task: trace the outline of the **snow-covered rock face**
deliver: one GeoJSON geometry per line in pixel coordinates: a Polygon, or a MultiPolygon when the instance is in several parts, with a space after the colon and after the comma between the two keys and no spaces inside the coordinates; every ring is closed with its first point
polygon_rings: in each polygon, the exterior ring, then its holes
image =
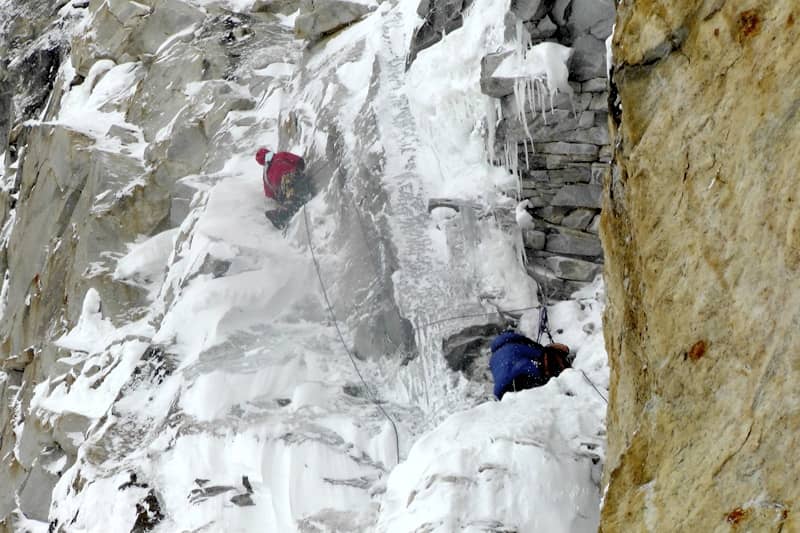
{"type": "MultiPolygon", "coordinates": [[[[350,1],[346,18],[308,2],[248,0],[74,0],[56,10],[32,1],[25,13],[0,0],[3,47],[11,59],[0,81],[2,176],[0,246],[0,531],[374,531],[549,528],[551,532],[595,529],[600,493],[596,478],[604,456],[604,396],[608,379],[599,321],[603,288],[595,285],[550,309],[556,339],[574,347],[577,367],[542,388],[490,403],[482,340],[469,346],[469,372],[455,372],[442,347],[473,327],[487,334],[503,326],[509,310],[528,334],[536,334],[537,286],[523,262],[525,244],[537,238],[514,223],[516,179],[507,168],[491,164],[494,133],[487,118],[494,110],[481,90],[481,58],[519,45],[507,31],[508,4],[488,0],[460,3],[461,27],[407,63],[413,33],[421,24],[416,1],[350,1]],[[281,233],[267,221],[255,150],[263,145],[304,155],[317,194],[281,233]],[[538,498],[543,486],[553,489],[546,499],[538,498]]],[[[565,54],[544,73],[555,88],[568,71],[565,54]]],[[[547,266],[587,282],[593,270],[562,264],[547,266]]]]}
{"type": "Polygon", "coordinates": [[[564,0],[549,2],[520,0],[513,2],[505,23],[507,36],[512,35],[519,48],[507,47],[482,57],[481,90],[494,99],[495,113],[490,119],[498,121],[493,146],[495,157],[502,159],[520,174],[519,194],[533,205],[533,225],[526,234],[525,249],[532,265],[531,274],[558,298],[568,297],[573,291],[590,282],[602,266],[602,252],[598,232],[603,180],[611,154],[607,122],[607,88],[604,39],[611,34],[615,5],[609,0],[564,0]]]}
{"type": "Polygon", "coordinates": [[[800,127],[798,69],[800,62],[798,3],[792,0],[692,5],[679,3],[659,4],[659,17],[653,17],[653,2],[622,2],[613,41],[615,156],[601,228],[604,236],[609,303],[605,325],[613,371],[609,431],[609,487],[605,501],[603,531],[800,531],[796,458],[800,439],[800,400],[798,356],[800,349],[800,211],[797,206],[800,127]]]}

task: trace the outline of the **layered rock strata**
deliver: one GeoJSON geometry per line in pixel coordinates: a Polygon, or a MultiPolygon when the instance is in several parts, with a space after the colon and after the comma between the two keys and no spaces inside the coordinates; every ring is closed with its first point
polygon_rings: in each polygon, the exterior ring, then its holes
{"type": "Polygon", "coordinates": [[[494,151],[520,174],[520,198],[528,199],[535,210],[535,227],[524,231],[523,237],[532,275],[544,286],[551,297],[565,298],[595,277],[602,268],[602,251],[598,235],[602,182],[610,157],[607,121],[607,82],[604,40],[610,35],[614,12],[613,4],[608,1],[571,0],[555,2],[514,2],[507,18],[507,35],[533,46],[547,41],[571,47],[572,53],[568,64],[571,95],[562,91],[551,101],[545,98],[542,105],[533,110],[529,100],[520,108],[520,85],[518,80],[494,76],[495,70],[511,52],[493,54],[483,58],[481,86],[484,93],[500,101],[494,151]]]}

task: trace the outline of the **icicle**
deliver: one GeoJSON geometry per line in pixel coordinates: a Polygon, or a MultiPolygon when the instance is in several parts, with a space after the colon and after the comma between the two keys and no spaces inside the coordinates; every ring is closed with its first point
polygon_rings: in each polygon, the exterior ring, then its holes
{"type": "Polygon", "coordinates": [[[489,161],[492,165],[496,160],[495,146],[496,136],[496,127],[498,122],[496,110],[497,110],[492,97],[486,97],[486,120],[487,124],[486,141],[486,150],[489,156],[489,161]]]}
{"type": "Polygon", "coordinates": [[[515,142],[507,138],[506,142],[506,146],[507,160],[508,164],[507,167],[515,176],[518,175],[518,156],[515,142]],[[511,151],[513,147],[513,155],[511,151]]]}
{"type": "Polygon", "coordinates": [[[535,98],[536,94],[535,89],[536,87],[535,80],[531,79],[526,81],[526,90],[528,93],[528,102],[531,112],[532,116],[535,115],[536,106],[535,103],[535,98]]]}
{"type": "MultiPolygon", "coordinates": [[[[529,151],[527,145],[527,139],[523,139],[523,144],[525,151],[525,155],[526,169],[530,169],[529,158],[529,151]]],[[[531,139],[531,149],[533,149],[533,142],[531,139]]]]}
{"type": "Polygon", "coordinates": [[[7,269],[3,278],[2,289],[0,289],[0,321],[4,317],[7,305],[8,298],[9,282],[9,272],[7,269]]]}
{"type": "Polygon", "coordinates": [[[519,78],[514,80],[514,94],[515,104],[517,107],[517,117],[521,124],[526,137],[532,141],[532,135],[529,129],[526,117],[525,110],[526,106],[525,91],[527,80],[519,78]]]}
{"type": "Polygon", "coordinates": [[[541,112],[544,124],[546,125],[548,124],[547,117],[545,99],[545,91],[546,85],[539,79],[536,80],[539,90],[539,105],[541,112]]]}

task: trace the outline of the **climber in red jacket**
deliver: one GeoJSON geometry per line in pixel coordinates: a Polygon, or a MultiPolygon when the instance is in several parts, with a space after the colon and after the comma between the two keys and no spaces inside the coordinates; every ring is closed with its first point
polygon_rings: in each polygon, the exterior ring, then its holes
{"type": "Polygon", "coordinates": [[[263,147],[257,150],[255,157],[258,163],[264,167],[262,178],[265,196],[275,200],[278,205],[277,208],[265,211],[267,217],[277,228],[282,229],[298,209],[309,200],[312,194],[310,181],[304,173],[305,163],[302,157],[288,152],[273,152],[263,147]]]}

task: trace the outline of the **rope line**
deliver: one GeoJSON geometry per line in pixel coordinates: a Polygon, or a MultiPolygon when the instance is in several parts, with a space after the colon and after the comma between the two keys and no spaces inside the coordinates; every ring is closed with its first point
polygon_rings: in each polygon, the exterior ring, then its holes
{"type": "Polygon", "coordinates": [[[354,355],[346,343],[327,292],[327,290],[321,274],[321,268],[314,249],[306,206],[304,204],[303,211],[305,226],[309,247],[327,308],[341,342],[357,374],[365,388],[371,400],[389,422],[394,432],[396,452],[396,462],[398,465],[400,460],[399,439],[399,433],[395,422],[383,407],[375,395],[362,374],[359,368],[354,355]]]}
{"type": "Polygon", "coordinates": [[[487,316],[509,314],[531,310],[535,309],[539,309],[540,306],[532,306],[523,308],[506,310],[499,309],[496,311],[484,313],[479,313],[462,315],[445,318],[421,324],[417,327],[421,328],[425,328],[442,323],[461,319],[470,318],[486,317],[487,316]]]}
{"type": "Polygon", "coordinates": [[[581,369],[579,369],[582,374],[584,378],[592,387],[603,400],[608,405],[608,401],[606,397],[602,394],[598,388],[591,380],[585,372],[581,369]]]}

